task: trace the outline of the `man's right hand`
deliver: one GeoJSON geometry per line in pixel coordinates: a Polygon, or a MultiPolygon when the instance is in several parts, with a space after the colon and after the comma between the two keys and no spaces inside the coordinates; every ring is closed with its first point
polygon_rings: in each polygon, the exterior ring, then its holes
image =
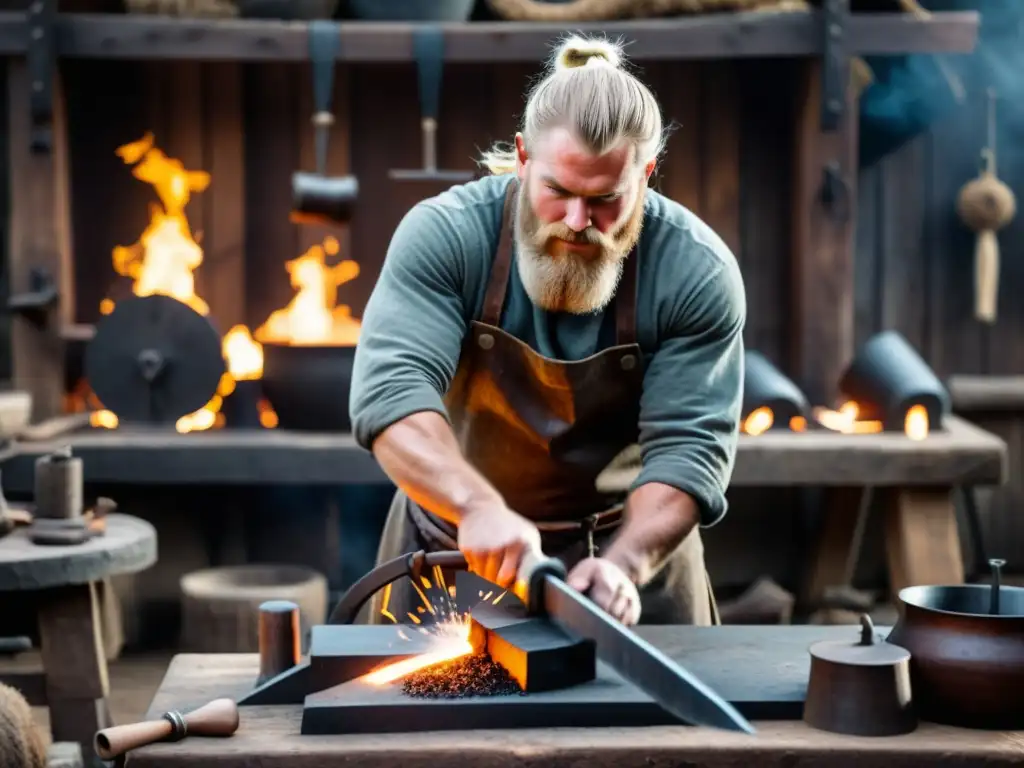
{"type": "Polygon", "coordinates": [[[500,504],[479,507],[463,514],[458,526],[458,547],[466,558],[470,571],[504,588],[510,588],[516,579],[521,561],[527,551],[540,551],[541,545],[539,531],[533,523],[505,506],[500,504]]]}

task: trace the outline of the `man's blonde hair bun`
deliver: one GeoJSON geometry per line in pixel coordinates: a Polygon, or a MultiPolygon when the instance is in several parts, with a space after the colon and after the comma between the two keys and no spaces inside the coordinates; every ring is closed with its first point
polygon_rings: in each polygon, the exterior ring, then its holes
{"type": "Polygon", "coordinates": [[[587,39],[575,34],[561,43],[554,58],[554,69],[563,70],[586,66],[592,62],[596,64],[607,64],[614,68],[619,68],[622,58],[619,46],[612,42],[601,39],[587,39]]]}

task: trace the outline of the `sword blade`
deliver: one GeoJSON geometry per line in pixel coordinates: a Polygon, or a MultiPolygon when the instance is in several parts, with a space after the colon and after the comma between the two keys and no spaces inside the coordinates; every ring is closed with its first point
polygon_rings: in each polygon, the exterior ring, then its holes
{"type": "Polygon", "coordinates": [[[603,611],[591,601],[557,577],[545,574],[542,583],[544,609],[552,619],[578,635],[595,641],[597,656],[679,719],[690,724],[755,734],[753,726],[728,702],[693,675],[603,611]]]}

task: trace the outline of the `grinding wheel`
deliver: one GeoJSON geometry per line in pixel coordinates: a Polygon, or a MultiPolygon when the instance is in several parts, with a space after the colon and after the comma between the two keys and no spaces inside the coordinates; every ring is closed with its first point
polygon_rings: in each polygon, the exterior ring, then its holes
{"type": "Polygon", "coordinates": [[[226,368],[219,335],[209,320],[178,300],[161,295],[133,297],[118,303],[112,313],[103,317],[96,327],[96,333],[85,352],[85,374],[98,399],[123,422],[168,424],[201,408],[214,396],[226,368]]]}

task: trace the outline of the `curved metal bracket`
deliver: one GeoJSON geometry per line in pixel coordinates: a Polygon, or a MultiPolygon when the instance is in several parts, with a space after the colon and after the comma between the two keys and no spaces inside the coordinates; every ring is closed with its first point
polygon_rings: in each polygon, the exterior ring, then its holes
{"type": "Polygon", "coordinates": [[[403,577],[407,576],[415,581],[419,579],[424,570],[438,566],[444,568],[466,569],[468,565],[464,556],[460,551],[445,551],[429,553],[422,550],[390,560],[378,566],[355,582],[345,593],[330,614],[326,624],[352,624],[364,604],[379,590],[403,577]]]}
{"type": "Polygon", "coordinates": [[[10,296],[7,303],[9,311],[21,315],[36,326],[43,329],[48,323],[49,312],[58,304],[59,294],[54,279],[47,270],[41,267],[31,267],[29,277],[29,291],[10,296]]]}

